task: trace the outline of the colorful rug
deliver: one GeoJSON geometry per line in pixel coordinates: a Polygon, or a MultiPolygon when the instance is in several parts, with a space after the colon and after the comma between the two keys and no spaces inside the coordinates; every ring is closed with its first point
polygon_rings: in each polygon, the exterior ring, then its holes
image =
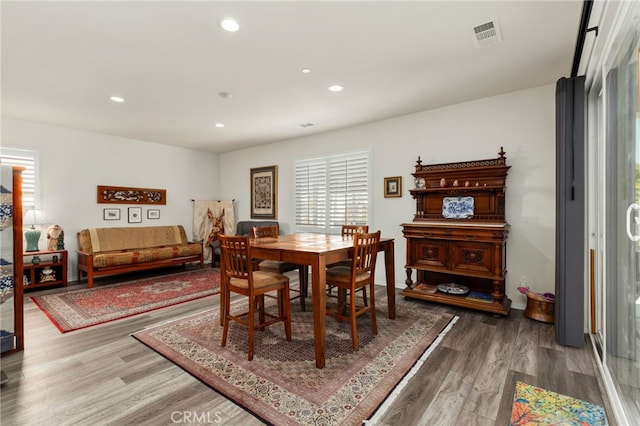
{"type": "Polygon", "coordinates": [[[378,308],[378,335],[372,335],[369,315],[360,316],[357,321],[360,349],[353,352],[349,325],[345,322],[339,323],[334,318],[327,318],[326,335],[326,363],[323,369],[315,368],[312,312],[292,312],[292,342],[285,341],[283,324],[278,323],[255,335],[255,352],[253,361],[247,361],[247,329],[239,324],[231,324],[226,348],[220,347],[221,330],[217,308],[136,333],[133,336],[237,404],[267,423],[279,425],[311,424],[316,425],[355,425],[372,416],[378,407],[391,395],[385,406],[389,405],[412,375],[426,358],[455,319],[451,315],[431,312],[423,307],[414,309],[397,306],[397,320],[389,320],[386,308],[378,308]]]}
{"type": "Polygon", "coordinates": [[[550,425],[583,426],[608,425],[604,409],[598,405],[533,386],[517,381],[512,410],[510,425],[550,425]]]}
{"type": "Polygon", "coordinates": [[[32,301],[39,307],[62,333],[80,329],[128,317],[219,293],[220,271],[209,268],[125,282],[111,285],[31,297],[32,301]]]}

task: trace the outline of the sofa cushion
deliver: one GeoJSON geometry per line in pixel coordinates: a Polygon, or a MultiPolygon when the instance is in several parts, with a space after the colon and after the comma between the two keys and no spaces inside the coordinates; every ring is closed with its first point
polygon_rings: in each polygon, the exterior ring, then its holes
{"type": "Polygon", "coordinates": [[[135,227],[91,228],[81,230],[78,235],[79,250],[86,253],[117,252],[117,251],[141,249],[177,245],[188,245],[185,229],[180,225],[173,225],[171,226],[135,227]]]}
{"type": "Polygon", "coordinates": [[[202,249],[200,244],[189,244],[185,245],[177,245],[144,249],[101,252],[94,255],[93,262],[93,266],[97,268],[123,265],[127,265],[174,258],[200,254],[202,249]]]}

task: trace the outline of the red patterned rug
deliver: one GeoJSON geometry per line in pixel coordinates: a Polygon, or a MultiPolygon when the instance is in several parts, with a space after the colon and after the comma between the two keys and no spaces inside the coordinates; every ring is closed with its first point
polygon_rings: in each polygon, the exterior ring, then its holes
{"type": "Polygon", "coordinates": [[[326,352],[326,365],[324,369],[315,368],[312,317],[311,312],[293,312],[292,342],[285,341],[283,324],[274,324],[256,335],[254,361],[248,361],[246,353],[247,329],[239,324],[231,324],[226,348],[220,347],[221,329],[217,309],[211,310],[135,333],[134,337],[265,422],[278,425],[312,424],[317,425],[357,425],[370,418],[382,404],[375,416],[379,416],[395,396],[384,402],[390,394],[397,395],[401,386],[415,373],[412,369],[418,361],[418,367],[435,346],[453,319],[451,315],[431,312],[423,307],[413,308],[397,306],[397,320],[389,320],[386,309],[378,308],[379,335],[373,336],[368,314],[358,317],[358,334],[360,349],[353,352],[348,322],[339,323],[332,318],[327,318],[326,352]]]}
{"type": "Polygon", "coordinates": [[[219,293],[220,275],[219,270],[203,269],[131,281],[89,289],[84,289],[31,297],[32,301],[43,311],[58,329],[63,333],[88,327],[124,318],[219,293]]]}

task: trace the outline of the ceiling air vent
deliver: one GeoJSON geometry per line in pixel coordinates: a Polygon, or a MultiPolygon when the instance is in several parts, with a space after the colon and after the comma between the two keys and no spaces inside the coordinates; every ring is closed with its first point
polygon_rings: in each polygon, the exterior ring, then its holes
{"type": "Polygon", "coordinates": [[[486,47],[495,44],[499,43],[502,39],[501,31],[498,20],[495,18],[487,22],[474,27],[473,28],[473,39],[476,47],[486,47]]]}

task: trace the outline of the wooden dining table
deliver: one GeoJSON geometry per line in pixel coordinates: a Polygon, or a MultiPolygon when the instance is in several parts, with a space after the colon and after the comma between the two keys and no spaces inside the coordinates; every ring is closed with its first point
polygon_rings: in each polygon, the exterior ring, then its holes
{"type": "MultiPolygon", "coordinates": [[[[251,255],[255,259],[274,260],[306,265],[311,266],[311,293],[313,308],[313,320],[316,368],[324,368],[326,343],[325,339],[326,299],[326,266],[350,258],[353,252],[353,238],[345,237],[338,235],[332,235],[309,233],[298,233],[278,236],[277,238],[268,238],[250,239],[251,255]]],[[[387,293],[388,314],[390,319],[395,319],[395,287],[394,254],[394,240],[389,238],[381,238],[378,250],[384,252],[385,273],[387,293]]],[[[221,320],[224,314],[224,303],[220,303],[221,320]]]]}

